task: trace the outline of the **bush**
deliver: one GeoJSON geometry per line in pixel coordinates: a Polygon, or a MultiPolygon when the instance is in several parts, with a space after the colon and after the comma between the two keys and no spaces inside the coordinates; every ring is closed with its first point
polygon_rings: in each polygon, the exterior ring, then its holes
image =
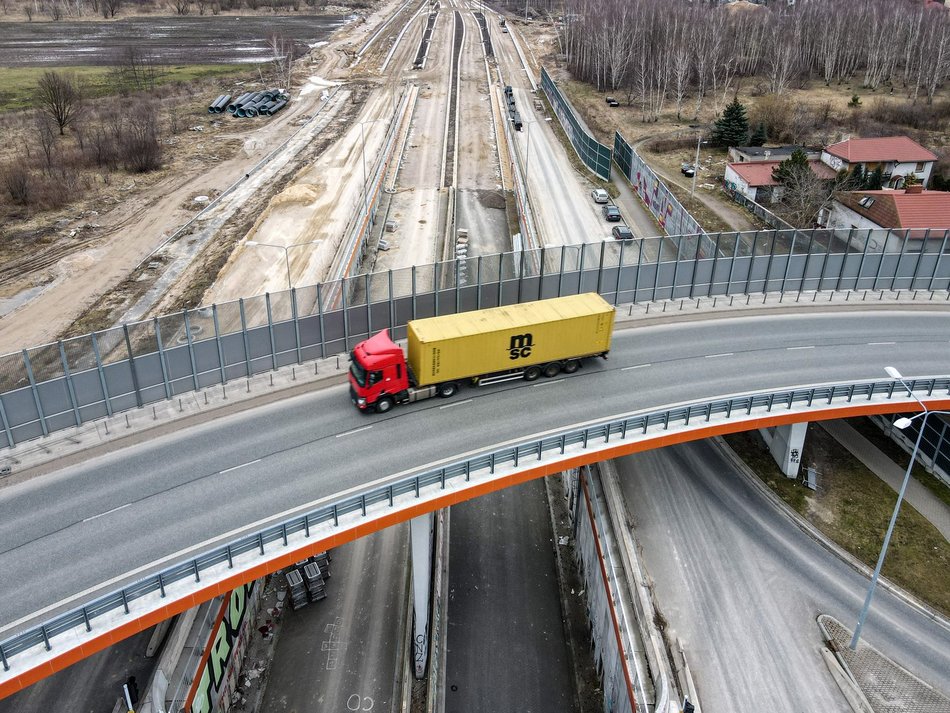
{"type": "Polygon", "coordinates": [[[909,127],[920,130],[937,131],[946,131],[950,114],[950,102],[927,105],[922,103],[914,104],[908,101],[897,102],[878,99],[866,113],[870,118],[882,123],[909,127]]]}
{"type": "Polygon", "coordinates": [[[693,137],[661,138],[648,142],[647,146],[648,150],[657,153],[667,153],[684,149],[695,148],[697,139],[694,135],[693,137]]]}
{"type": "Polygon", "coordinates": [[[25,206],[29,205],[33,196],[33,185],[34,181],[30,172],[21,165],[15,163],[3,170],[2,177],[4,188],[9,195],[14,204],[25,206]]]}

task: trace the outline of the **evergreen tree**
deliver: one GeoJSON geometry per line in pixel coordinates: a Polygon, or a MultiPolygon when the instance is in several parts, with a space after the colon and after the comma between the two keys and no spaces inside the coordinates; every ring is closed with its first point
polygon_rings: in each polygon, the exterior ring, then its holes
{"type": "Polygon", "coordinates": [[[750,146],[754,146],[759,147],[763,146],[768,139],[766,128],[763,121],[762,123],[760,120],[749,141],[750,146]]]}
{"type": "Polygon", "coordinates": [[[850,184],[854,186],[853,190],[858,190],[866,188],[867,178],[865,175],[862,164],[856,164],[850,175],[850,184]]]}
{"type": "Polygon", "coordinates": [[[725,108],[721,117],[716,120],[711,139],[713,145],[727,148],[733,146],[745,146],[749,138],[749,124],[745,107],[738,100],[737,95],[730,104],[725,108]]]}
{"type": "Polygon", "coordinates": [[[807,155],[803,149],[796,149],[789,158],[779,163],[773,170],[773,176],[777,182],[784,185],[793,181],[798,177],[811,172],[807,155]]]}
{"type": "Polygon", "coordinates": [[[883,186],[883,168],[879,165],[871,174],[867,175],[865,185],[865,190],[881,190],[883,186]]]}

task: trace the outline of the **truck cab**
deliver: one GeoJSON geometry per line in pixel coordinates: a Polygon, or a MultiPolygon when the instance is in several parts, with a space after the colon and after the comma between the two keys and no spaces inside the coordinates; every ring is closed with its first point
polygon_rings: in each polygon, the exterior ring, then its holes
{"type": "Polygon", "coordinates": [[[392,341],[387,330],[383,330],[372,337],[356,345],[351,354],[351,363],[349,375],[351,401],[362,410],[375,406],[377,411],[386,411],[409,390],[410,380],[408,367],[403,349],[392,341]]]}

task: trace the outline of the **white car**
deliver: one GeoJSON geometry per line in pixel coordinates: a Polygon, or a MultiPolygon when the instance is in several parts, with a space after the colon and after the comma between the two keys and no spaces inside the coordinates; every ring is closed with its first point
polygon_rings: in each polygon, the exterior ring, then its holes
{"type": "Polygon", "coordinates": [[[593,189],[590,194],[594,202],[600,204],[605,204],[609,202],[609,196],[606,190],[602,189],[593,189]]]}

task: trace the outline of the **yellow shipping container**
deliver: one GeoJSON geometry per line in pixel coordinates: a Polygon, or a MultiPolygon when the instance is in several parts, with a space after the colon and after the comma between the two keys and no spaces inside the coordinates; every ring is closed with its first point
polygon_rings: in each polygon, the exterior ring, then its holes
{"type": "Polygon", "coordinates": [[[599,294],[589,293],[412,321],[408,322],[408,362],[420,386],[468,378],[569,359],[604,354],[610,349],[615,311],[599,294]]]}

